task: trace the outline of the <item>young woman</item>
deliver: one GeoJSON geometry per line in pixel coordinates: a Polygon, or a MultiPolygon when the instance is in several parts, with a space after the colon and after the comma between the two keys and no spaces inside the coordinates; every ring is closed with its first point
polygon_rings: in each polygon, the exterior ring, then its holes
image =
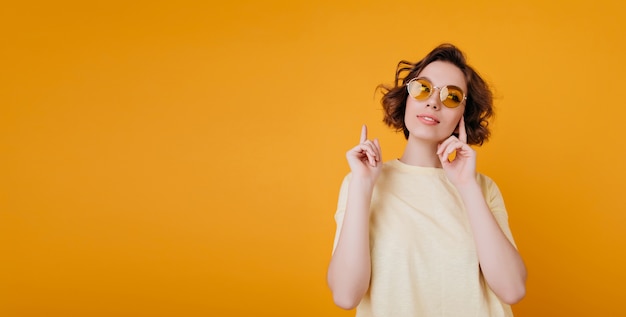
{"type": "Polygon", "coordinates": [[[337,230],[327,277],[336,304],[345,309],[357,307],[357,316],[438,316],[512,316],[510,305],[521,300],[525,294],[526,268],[514,243],[508,224],[506,209],[498,187],[490,178],[476,172],[476,153],[469,145],[480,145],[489,138],[488,120],[493,114],[491,93],[485,81],[468,65],[462,52],[452,44],[444,44],[437,47],[415,65],[405,61],[399,62],[394,87],[383,87],[384,123],[404,133],[407,143],[402,157],[383,163],[381,147],[377,139],[368,140],[366,126],[362,127],[360,143],[346,153],[351,172],[343,180],[336,214],[337,230]]]}

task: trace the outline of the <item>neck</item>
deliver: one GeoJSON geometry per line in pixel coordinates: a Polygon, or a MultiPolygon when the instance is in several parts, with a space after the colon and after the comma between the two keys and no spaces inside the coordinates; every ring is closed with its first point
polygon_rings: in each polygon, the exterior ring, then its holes
{"type": "Polygon", "coordinates": [[[403,154],[400,161],[406,164],[411,165],[425,167],[432,167],[441,168],[441,163],[436,153],[437,149],[437,143],[433,143],[420,140],[409,137],[408,141],[403,154]]]}

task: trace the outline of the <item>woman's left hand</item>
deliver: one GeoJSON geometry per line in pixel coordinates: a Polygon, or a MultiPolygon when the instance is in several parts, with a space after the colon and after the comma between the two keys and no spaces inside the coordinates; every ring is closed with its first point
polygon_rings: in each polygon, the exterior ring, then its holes
{"type": "Polygon", "coordinates": [[[451,136],[438,145],[437,154],[448,179],[454,186],[458,187],[476,181],[476,153],[467,143],[467,135],[465,127],[464,119],[462,116],[459,125],[459,137],[451,136]],[[455,156],[450,162],[449,157],[454,152],[456,152],[455,156]]]}

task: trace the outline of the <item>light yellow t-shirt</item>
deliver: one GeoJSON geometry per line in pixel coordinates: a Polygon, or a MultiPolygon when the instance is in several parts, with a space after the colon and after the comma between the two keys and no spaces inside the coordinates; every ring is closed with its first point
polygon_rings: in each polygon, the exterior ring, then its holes
{"type": "MultiPolygon", "coordinates": [[[[500,301],[486,283],[481,273],[469,222],[460,196],[452,184],[447,180],[443,169],[412,166],[393,159],[385,164],[374,189],[371,205],[370,240],[372,273],[370,287],[357,308],[357,317],[416,317],[420,316],[435,317],[510,317],[512,313],[510,306],[500,301]]],[[[514,243],[508,224],[507,215],[501,194],[496,184],[488,177],[478,173],[478,180],[486,200],[497,222],[508,239],[514,243]]],[[[351,178],[349,173],[345,178],[342,185],[336,215],[337,228],[334,245],[337,245],[345,211],[348,187],[351,178]]]]}

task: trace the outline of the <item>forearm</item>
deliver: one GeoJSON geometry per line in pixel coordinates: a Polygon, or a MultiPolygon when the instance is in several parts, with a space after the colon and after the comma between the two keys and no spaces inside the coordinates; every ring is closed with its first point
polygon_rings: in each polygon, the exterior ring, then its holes
{"type": "Polygon", "coordinates": [[[476,247],[481,270],[488,285],[501,300],[509,304],[516,303],[524,297],[525,293],[526,269],[519,252],[507,238],[499,226],[484,198],[481,188],[476,182],[458,188],[467,211],[476,247]]]}
{"type": "Polygon", "coordinates": [[[370,204],[373,185],[353,178],[349,187],[346,209],[339,238],[328,269],[328,283],[333,295],[334,300],[337,305],[345,309],[352,309],[359,303],[369,286],[371,271],[369,236],[369,230],[370,204]]]}

